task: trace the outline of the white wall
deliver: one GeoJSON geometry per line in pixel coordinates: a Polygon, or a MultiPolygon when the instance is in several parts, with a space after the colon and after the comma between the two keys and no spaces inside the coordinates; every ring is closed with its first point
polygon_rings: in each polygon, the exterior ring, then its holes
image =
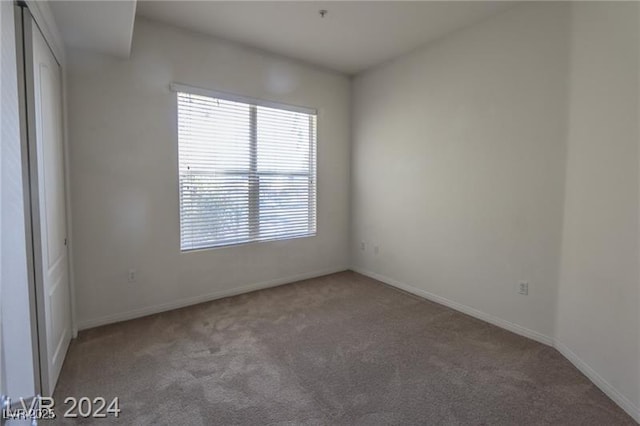
{"type": "Polygon", "coordinates": [[[566,126],[566,85],[568,62],[569,7],[565,4],[530,4],[517,7],[357,77],[353,86],[352,257],[356,269],[444,302],[543,341],[552,341],[561,238],[566,126]],[[518,280],[529,281],[529,296],[517,294],[518,280]],[[362,240],[367,244],[363,252],[359,245],[362,240]]]}
{"type": "Polygon", "coordinates": [[[202,299],[246,290],[248,286],[291,281],[300,278],[348,268],[349,146],[349,81],[346,77],[152,22],[138,19],[135,26],[131,59],[120,60],[76,50],[69,52],[68,104],[69,109],[71,182],[77,315],[80,328],[129,317],[202,299]],[[181,253],[179,247],[179,215],[175,94],[169,91],[171,81],[254,97],[318,108],[319,112],[318,171],[318,233],[316,237],[277,242],[255,243],[228,248],[181,253]],[[131,268],[138,270],[138,283],[127,283],[127,271],[131,268]]]}
{"type": "Polygon", "coordinates": [[[640,98],[640,8],[637,3],[580,2],[569,4],[525,4],[359,76],[353,84],[352,223],[352,251],[354,267],[358,270],[555,346],[624,409],[640,421],[640,171],[639,166],[640,98]],[[520,279],[530,281],[529,296],[518,296],[515,286],[520,279]]]}
{"type": "Polygon", "coordinates": [[[0,202],[2,206],[0,217],[0,230],[1,236],[0,279],[2,283],[1,309],[3,330],[1,343],[6,371],[6,382],[8,394],[15,399],[21,396],[28,397],[35,395],[31,327],[29,309],[29,299],[25,234],[25,218],[23,188],[23,173],[21,152],[15,34],[13,2],[0,2],[1,35],[0,40],[0,163],[0,202]]]}
{"type": "Polygon", "coordinates": [[[638,154],[640,112],[638,106],[639,84],[639,10],[637,3],[597,3],[577,3],[573,6],[572,29],[567,174],[561,275],[558,302],[557,341],[560,349],[570,358],[579,358],[586,369],[596,373],[601,385],[640,420],[640,355],[639,348],[640,316],[638,262],[639,179],[638,154]]]}

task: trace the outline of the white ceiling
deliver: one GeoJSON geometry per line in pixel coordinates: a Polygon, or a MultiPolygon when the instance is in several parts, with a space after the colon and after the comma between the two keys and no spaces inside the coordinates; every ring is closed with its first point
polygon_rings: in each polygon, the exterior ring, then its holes
{"type": "Polygon", "coordinates": [[[119,1],[52,1],[48,2],[60,33],[65,44],[70,47],[88,49],[121,57],[128,57],[130,53],[132,35],[135,17],[136,0],[121,0],[119,1]]]}
{"type": "Polygon", "coordinates": [[[378,2],[362,1],[318,2],[314,1],[282,2],[261,1],[257,2],[171,1],[145,1],[139,0],[136,14],[155,20],[240,43],[349,74],[354,74],[407,52],[451,32],[498,13],[512,6],[512,2],[492,1],[404,2],[394,1],[378,2]],[[320,18],[319,9],[329,10],[325,18],[320,18]]]}

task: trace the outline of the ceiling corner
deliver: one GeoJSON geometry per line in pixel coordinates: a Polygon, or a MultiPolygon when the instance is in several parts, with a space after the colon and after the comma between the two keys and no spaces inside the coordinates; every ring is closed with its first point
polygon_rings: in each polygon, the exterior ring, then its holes
{"type": "Polygon", "coordinates": [[[88,50],[121,58],[128,58],[131,52],[132,40],[137,4],[137,0],[105,1],[63,1],[49,2],[51,9],[65,45],[70,48],[76,48],[88,50]]]}

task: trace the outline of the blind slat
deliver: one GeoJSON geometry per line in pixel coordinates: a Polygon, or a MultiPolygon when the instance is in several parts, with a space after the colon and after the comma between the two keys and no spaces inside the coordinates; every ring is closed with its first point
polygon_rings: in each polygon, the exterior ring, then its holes
{"type": "Polygon", "coordinates": [[[253,104],[179,91],[177,95],[178,103],[178,125],[181,250],[188,250],[263,241],[293,238],[316,235],[316,115],[302,111],[253,104]]]}

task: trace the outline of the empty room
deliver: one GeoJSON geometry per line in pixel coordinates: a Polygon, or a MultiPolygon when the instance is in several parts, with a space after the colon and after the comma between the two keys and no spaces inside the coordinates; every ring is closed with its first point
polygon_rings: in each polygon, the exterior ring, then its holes
{"type": "Polygon", "coordinates": [[[255,425],[637,425],[640,420],[640,3],[609,1],[82,1],[6,1],[0,1],[0,278],[0,424],[255,425]]]}

